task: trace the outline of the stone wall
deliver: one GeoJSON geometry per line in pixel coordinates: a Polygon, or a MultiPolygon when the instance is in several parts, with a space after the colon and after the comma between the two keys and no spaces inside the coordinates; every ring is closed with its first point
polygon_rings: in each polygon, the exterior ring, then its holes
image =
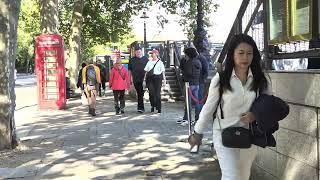
{"type": "Polygon", "coordinates": [[[257,157],[252,168],[252,180],[275,180],[279,179],[284,180],[319,180],[319,130],[318,126],[319,122],[320,94],[320,71],[312,71],[296,72],[269,72],[272,82],[272,88],[275,95],[282,98],[284,100],[290,105],[290,113],[285,119],[280,122],[280,128],[275,134],[277,145],[275,148],[259,148],[257,157]]]}

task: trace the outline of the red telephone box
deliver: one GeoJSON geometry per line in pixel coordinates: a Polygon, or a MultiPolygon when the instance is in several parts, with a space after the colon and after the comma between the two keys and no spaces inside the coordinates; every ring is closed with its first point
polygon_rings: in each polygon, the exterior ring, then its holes
{"type": "Polygon", "coordinates": [[[35,59],[36,67],[37,80],[38,98],[38,105],[39,109],[61,109],[65,108],[66,102],[66,92],[65,73],[64,56],[64,52],[63,41],[62,36],[58,35],[41,35],[36,38],[36,55],[35,59]]]}

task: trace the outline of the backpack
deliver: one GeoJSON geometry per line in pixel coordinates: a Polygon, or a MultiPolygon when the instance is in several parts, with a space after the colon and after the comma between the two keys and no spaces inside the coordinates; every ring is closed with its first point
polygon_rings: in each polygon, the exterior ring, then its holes
{"type": "Polygon", "coordinates": [[[91,86],[92,86],[96,85],[97,81],[96,76],[96,72],[94,66],[91,65],[87,67],[86,74],[87,84],[91,86]]]}
{"type": "Polygon", "coordinates": [[[200,77],[200,73],[201,73],[200,69],[198,65],[199,65],[198,61],[200,60],[196,59],[190,59],[185,62],[184,71],[184,73],[185,77],[189,78],[196,77],[200,77]]]}

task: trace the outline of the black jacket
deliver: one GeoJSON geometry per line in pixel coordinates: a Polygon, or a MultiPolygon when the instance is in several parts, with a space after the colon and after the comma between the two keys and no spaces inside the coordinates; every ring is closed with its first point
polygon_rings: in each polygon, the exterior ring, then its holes
{"type": "Polygon", "coordinates": [[[182,77],[184,82],[189,82],[190,85],[199,85],[200,78],[201,76],[202,66],[200,60],[197,57],[187,60],[184,58],[181,60],[180,64],[180,68],[182,72],[182,77]]]}
{"type": "Polygon", "coordinates": [[[107,78],[106,67],[102,64],[98,64],[97,66],[99,67],[100,71],[101,82],[104,83],[106,82],[107,78]]]}
{"type": "Polygon", "coordinates": [[[251,123],[251,129],[253,134],[253,138],[252,140],[255,145],[262,147],[271,146],[275,147],[276,142],[272,134],[278,130],[279,126],[278,122],[286,117],[289,113],[289,108],[288,104],[281,99],[273,95],[261,94],[253,103],[249,111],[254,114],[256,118],[255,122],[251,123]]]}
{"type": "Polygon", "coordinates": [[[129,61],[128,68],[129,72],[130,70],[132,74],[133,83],[142,83],[145,75],[145,73],[144,69],[149,60],[148,59],[147,57],[143,56],[140,58],[136,57],[132,57],[129,61]]]}
{"type": "Polygon", "coordinates": [[[84,88],[82,82],[82,69],[83,69],[82,67],[79,71],[77,82],[77,88],[79,88],[80,87],[83,91],[84,88]]]}

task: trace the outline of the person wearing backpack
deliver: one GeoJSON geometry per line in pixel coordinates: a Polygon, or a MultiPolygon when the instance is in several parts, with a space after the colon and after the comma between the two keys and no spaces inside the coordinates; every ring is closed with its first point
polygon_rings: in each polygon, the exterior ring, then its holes
{"type": "Polygon", "coordinates": [[[125,102],[125,90],[129,90],[130,86],[130,80],[128,76],[128,73],[126,69],[122,64],[121,59],[118,59],[114,65],[111,71],[110,76],[109,82],[109,86],[113,91],[115,107],[116,115],[121,114],[119,113],[124,114],[125,102]],[[119,104],[119,100],[120,102],[120,107],[119,104]]]}
{"type": "MultiPolygon", "coordinates": [[[[180,68],[182,72],[183,80],[185,82],[189,82],[189,89],[190,87],[189,96],[189,112],[191,115],[192,107],[192,99],[191,95],[192,96],[196,99],[195,104],[195,121],[192,121],[193,123],[198,120],[199,114],[201,110],[201,106],[199,102],[199,85],[202,68],[202,66],[200,60],[196,57],[198,57],[198,53],[196,49],[193,47],[189,47],[184,50],[185,55],[185,59],[181,60],[180,68]]],[[[185,105],[184,115],[183,120],[178,120],[177,123],[183,123],[183,125],[188,123],[187,118],[187,109],[185,105]]]]}
{"type": "Polygon", "coordinates": [[[82,69],[82,81],[84,88],[86,96],[87,96],[89,108],[89,114],[93,115],[91,116],[96,116],[96,111],[95,113],[96,105],[96,101],[97,89],[101,83],[100,72],[99,67],[95,65],[91,62],[91,63],[82,69]]]}
{"type": "Polygon", "coordinates": [[[159,54],[158,50],[154,49],[150,52],[151,54],[151,58],[152,58],[146,65],[144,69],[145,71],[145,78],[144,78],[149,91],[149,98],[151,106],[151,111],[152,113],[156,109],[158,113],[161,113],[161,87],[166,84],[165,71],[165,67],[163,63],[158,57],[159,54]]]}

